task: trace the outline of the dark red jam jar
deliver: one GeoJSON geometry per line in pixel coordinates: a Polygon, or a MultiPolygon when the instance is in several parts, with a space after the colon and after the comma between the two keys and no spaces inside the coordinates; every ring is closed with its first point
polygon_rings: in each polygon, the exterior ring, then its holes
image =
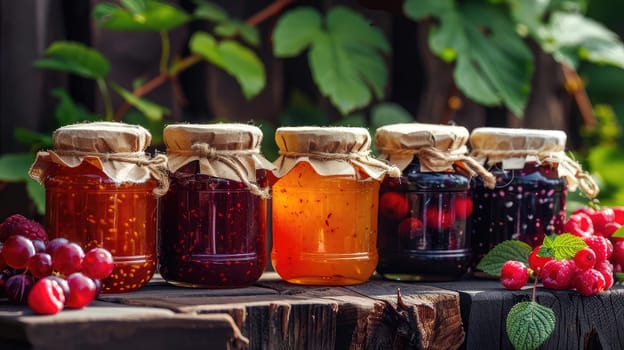
{"type": "Polygon", "coordinates": [[[467,226],[473,206],[470,191],[470,176],[475,174],[475,170],[492,181],[490,176],[467,156],[466,144],[469,134],[464,127],[413,123],[388,125],[377,129],[375,141],[382,158],[402,169],[402,176],[397,179],[388,178],[383,181],[380,189],[378,247],[379,251],[379,263],[376,271],[387,279],[411,281],[440,281],[457,279],[466,272],[471,260],[471,244],[467,226]]]}
{"type": "MultiPolygon", "coordinates": [[[[568,187],[579,184],[586,194],[593,196],[593,191],[598,189],[592,181],[579,181],[580,167],[565,154],[566,135],[563,131],[496,128],[477,128],[471,133],[470,143],[472,148],[471,156],[486,167],[496,178],[496,186],[492,189],[484,187],[481,179],[475,178],[473,184],[473,211],[471,232],[475,256],[474,265],[497,244],[506,240],[521,240],[534,247],[541,244],[545,235],[562,233],[566,212],[566,199],[568,187]]],[[[476,275],[481,274],[475,270],[476,275]]]]}
{"type": "Polygon", "coordinates": [[[170,183],[169,192],[161,199],[160,216],[161,232],[159,242],[159,271],[167,282],[179,286],[201,288],[232,288],[249,286],[258,280],[265,268],[267,260],[265,247],[266,241],[267,200],[268,196],[267,171],[274,166],[259,153],[262,134],[259,128],[242,124],[223,124],[201,125],[178,124],[167,126],[164,130],[164,139],[169,157],[170,183]]]}

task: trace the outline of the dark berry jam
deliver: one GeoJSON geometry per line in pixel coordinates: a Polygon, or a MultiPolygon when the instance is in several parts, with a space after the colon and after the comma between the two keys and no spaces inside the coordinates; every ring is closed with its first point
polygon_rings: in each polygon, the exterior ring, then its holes
{"type": "Polygon", "coordinates": [[[556,233],[561,233],[565,218],[565,208],[567,191],[564,180],[559,178],[556,169],[545,165],[541,166],[534,162],[527,162],[523,169],[511,170],[502,170],[500,164],[489,170],[496,176],[496,188],[492,190],[485,188],[479,178],[474,179],[473,190],[474,207],[471,230],[473,239],[473,249],[475,256],[475,264],[497,244],[505,240],[521,240],[534,247],[541,243],[545,235],[556,233]]]}
{"type": "MultiPolygon", "coordinates": [[[[214,288],[229,288],[249,286],[258,280],[264,270],[267,258],[265,249],[266,233],[266,200],[250,193],[247,187],[241,182],[198,174],[197,161],[188,164],[170,176],[170,187],[168,193],[162,198],[160,210],[161,230],[159,242],[159,270],[164,279],[172,284],[189,287],[214,288]]],[[[266,186],[266,170],[257,170],[257,183],[262,187],[266,186]]]]}
{"type": "Polygon", "coordinates": [[[471,244],[466,229],[467,220],[472,210],[472,201],[469,190],[469,178],[453,172],[421,172],[419,163],[416,158],[404,171],[399,179],[386,178],[382,183],[380,191],[378,243],[379,255],[378,273],[388,279],[415,281],[440,281],[457,279],[466,272],[471,258],[471,244]]]}

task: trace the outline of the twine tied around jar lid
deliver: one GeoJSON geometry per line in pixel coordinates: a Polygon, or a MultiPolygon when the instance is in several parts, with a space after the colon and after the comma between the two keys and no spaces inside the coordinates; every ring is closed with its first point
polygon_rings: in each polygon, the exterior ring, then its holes
{"type": "Polygon", "coordinates": [[[151,134],[144,127],[118,122],[93,122],[68,125],[55,130],[53,137],[55,149],[47,151],[38,152],[35,161],[29,171],[29,176],[41,183],[50,164],[58,164],[65,167],[77,167],[86,161],[98,168],[112,180],[117,183],[143,183],[152,177],[159,183],[153,190],[154,195],[161,196],[167,192],[169,185],[169,181],[167,173],[167,157],[163,154],[158,154],[152,158],[144,151],[151,141],[151,134]]]}
{"type": "Polygon", "coordinates": [[[305,162],[311,165],[315,172],[322,176],[351,175],[359,176],[356,169],[379,181],[386,175],[393,177],[400,177],[401,171],[396,167],[371,156],[370,146],[371,142],[370,135],[365,128],[353,127],[324,127],[307,126],[303,127],[281,127],[276,130],[275,139],[279,149],[279,157],[274,163],[277,167],[275,174],[278,178],[284,176],[300,162],[305,162]]]}
{"type": "Polygon", "coordinates": [[[381,158],[395,164],[403,170],[411,163],[414,157],[418,158],[421,171],[426,172],[435,172],[456,171],[456,168],[469,176],[480,176],[487,188],[495,188],[496,178],[480,164],[468,155],[466,144],[469,134],[467,129],[461,126],[420,123],[401,123],[383,126],[377,129],[375,136],[375,142],[381,158]]]}
{"type": "Polygon", "coordinates": [[[259,128],[252,125],[236,123],[219,123],[217,124],[173,124],[166,127],[163,133],[164,141],[167,146],[169,170],[174,173],[190,162],[198,161],[200,174],[241,182],[249,189],[251,193],[265,199],[270,198],[270,189],[260,187],[256,182],[256,169],[263,169],[274,170],[274,165],[263,157],[260,150],[263,133],[259,128]]]}
{"type": "Polygon", "coordinates": [[[575,190],[577,186],[590,198],[596,197],[600,189],[591,175],[584,171],[579,163],[570,158],[565,152],[566,134],[559,130],[514,129],[510,128],[496,128],[484,127],[474,129],[470,138],[472,149],[470,155],[480,162],[489,166],[501,163],[504,169],[523,169],[525,162],[534,162],[555,167],[556,165],[559,176],[565,179],[567,185],[571,190],[575,190]]]}

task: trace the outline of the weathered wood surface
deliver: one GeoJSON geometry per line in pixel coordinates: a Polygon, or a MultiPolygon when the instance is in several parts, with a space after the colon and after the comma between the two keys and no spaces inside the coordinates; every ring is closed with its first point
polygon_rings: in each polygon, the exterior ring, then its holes
{"type": "MultiPolygon", "coordinates": [[[[344,287],[298,286],[281,281],[275,273],[267,273],[257,284],[249,288],[213,290],[180,288],[168,285],[158,277],[137,292],[101,296],[97,302],[82,310],[65,310],[56,316],[35,316],[26,307],[10,305],[0,298],[0,349],[140,348],[161,349],[368,349],[511,349],[504,327],[507,312],[516,302],[530,299],[530,290],[512,292],[503,290],[497,281],[468,279],[443,283],[401,283],[373,279],[365,284],[344,287]]],[[[542,348],[547,349],[624,349],[624,288],[618,286],[596,297],[582,297],[576,292],[538,289],[538,301],[554,310],[558,319],[555,331],[542,348]]]]}

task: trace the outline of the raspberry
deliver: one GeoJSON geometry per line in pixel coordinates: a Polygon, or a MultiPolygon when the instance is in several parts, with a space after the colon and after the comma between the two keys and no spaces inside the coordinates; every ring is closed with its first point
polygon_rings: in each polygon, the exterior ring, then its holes
{"type": "Polygon", "coordinates": [[[387,192],[382,194],[380,198],[380,211],[383,216],[390,219],[394,220],[398,220],[404,218],[408,213],[409,209],[408,202],[406,196],[400,193],[396,192],[387,192]]]}
{"type": "Polygon", "coordinates": [[[575,263],[571,260],[553,260],[546,263],[543,267],[540,274],[544,287],[552,289],[562,290],[570,288],[576,269],[575,263]]]}
{"type": "Polygon", "coordinates": [[[597,211],[590,215],[594,228],[594,234],[605,235],[605,226],[609,223],[615,222],[615,214],[612,208],[604,208],[597,211]]]}
{"type": "Polygon", "coordinates": [[[510,260],[503,264],[501,271],[501,282],[504,287],[509,290],[518,290],[522,288],[528,281],[529,277],[529,273],[527,268],[522,262],[510,260]]]}
{"type": "Polygon", "coordinates": [[[614,266],[610,261],[606,260],[596,264],[595,269],[600,272],[603,276],[605,280],[605,288],[603,289],[607,289],[611,288],[614,282],[613,271],[614,273],[614,266]]]}
{"type": "Polygon", "coordinates": [[[39,314],[50,315],[58,313],[63,309],[65,301],[64,293],[62,289],[56,281],[51,279],[42,279],[35,283],[28,296],[28,305],[35,313],[39,314]]]}
{"type": "Polygon", "coordinates": [[[622,225],[624,225],[624,207],[619,206],[613,207],[611,208],[614,212],[614,221],[619,224],[622,225]]]}
{"type": "Polygon", "coordinates": [[[602,274],[598,270],[592,269],[579,273],[574,279],[574,287],[581,295],[586,296],[594,295],[599,293],[605,289],[606,282],[602,274]]]}
{"type": "Polygon", "coordinates": [[[570,233],[574,235],[582,238],[591,236],[594,232],[593,224],[591,218],[586,214],[579,212],[570,216],[564,225],[563,232],[570,233]]]}
{"type": "Polygon", "coordinates": [[[47,234],[42,226],[37,221],[30,220],[19,214],[14,214],[4,220],[0,225],[0,242],[4,242],[9,236],[16,235],[21,235],[33,240],[41,240],[46,243],[48,240],[47,234]]]}
{"type": "Polygon", "coordinates": [[[546,263],[552,260],[554,260],[554,258],[550,257],[544,257],[538,256],[538,253],[542,246],[543,245],[539,245],[532,250],[528,257],[529,267],[537,274],[539,274],[543,267],[546,263]]]}
{"type": "Polygon", "coordinates": [[[611,257],[612,263],[620,265],[624,265],[624,240],[620,239],[614,239],[612,242],[614,248],[613,253],[611,257]]]}
{"type": "MultiPolygon", "coordinates": [[[[600,261],[608,259],[610,255],[609,248],[610,242],[606,238],[602,236],[595,235],[593,236],[583,238],[584,242],[596,253],[596,257],[597,261],[600,261]]],[[[612,248],[611,251],[612,253],[612,248]]]]}
{"type": "Polygon", "coordinates": [[[604,230],[604,234],[606,237],[610,237],[612,235],[618,230],[619,230],[621,226],[622,225],[616,222],[606,223],[604,230]]]}
{"type": "Polygon", "coordinates": [[[587,247],[582,249],[578,251],[574,257],[574,261],[577,267],[581,271],[585,271],[594,267],[596,263],[596,254],[591,248],[587,247]]]}

